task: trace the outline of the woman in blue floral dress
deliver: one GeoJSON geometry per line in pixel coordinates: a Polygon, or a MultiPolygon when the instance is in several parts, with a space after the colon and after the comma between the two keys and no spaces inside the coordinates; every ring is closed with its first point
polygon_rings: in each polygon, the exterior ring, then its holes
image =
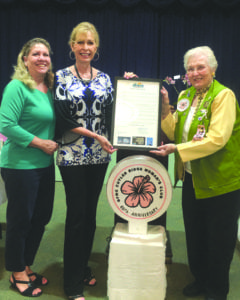
{"type": "Polygon", "coordinates": [[[69,44],[76,61],[74,65],[58,71],[56,75],[56,93],[55,97],[56,121],[56,138],[59,143],[59,148],[57,156],[57,164],[60,170],[66,194],[67,210],[65,229],[64,256],[64,290],[69,299],[84,300],[83,291],[84,285],[94,286],[97,282],[88,266],[88,262],[91,252],[96,226],[96,210],[98,200],[111,154],[115,151],[109,141],[111,122],[112,95],[113,89],[109,76],[91,66],[91,61],[97,53],[99,45],[99,38],[96,28],[88,22],[82,22],[75,27],[70,36],[69,44]]]}

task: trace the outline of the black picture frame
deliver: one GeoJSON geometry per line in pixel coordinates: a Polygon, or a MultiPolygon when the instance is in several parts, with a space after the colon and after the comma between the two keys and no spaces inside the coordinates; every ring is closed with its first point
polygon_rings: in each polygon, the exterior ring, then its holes
{"type": "Polygon", "coordinates": [[[161,79],[139,78],[126,79],[122,77],[115,77],[114,82],[114,97],[112,117],[112,129],[111,142],[114,148],[121,149],[143,150],[147,151],[154,150],[160,145],[161,137],[161,110],[162,106],[161,95],[162,81],[161,79]],[[140,115],[145,121],[141,121],[140,115]],[[129,122],[125,120],[129,117],[129,122]],[[128,101],[131,97],[132,101],[128,101]],[[144,132],[143,135],[139,133],[144,132]]]}

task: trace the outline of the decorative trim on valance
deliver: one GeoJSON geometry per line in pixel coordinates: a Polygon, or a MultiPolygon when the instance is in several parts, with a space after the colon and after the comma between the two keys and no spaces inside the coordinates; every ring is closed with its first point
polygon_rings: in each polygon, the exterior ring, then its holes
{"type": "Polygon", "coordinates": [[[114,2],[122,7],[128,8],[129,7],[133,7],[138,5],[147,4],[155,8],[165,8],[170,7],[176,5],[180,5],[189,8],[198,8],[207,5],[226,8],[233,8],[240,5],[240,0],[182,0],[0,0],[0,4],[10,4],[22,2],[23,3],[27,3],[33,5],[56,3],[65,5],[78,4],[80,5],[84,3],[88,5],[100,7],[108,4],[112,4],[114,2]]]}

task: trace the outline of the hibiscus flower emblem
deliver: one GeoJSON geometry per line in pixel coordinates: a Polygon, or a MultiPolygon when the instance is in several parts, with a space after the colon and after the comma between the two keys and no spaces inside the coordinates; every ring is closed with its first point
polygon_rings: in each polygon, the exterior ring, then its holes
{"type": "Polygon", "coordinates": [[[134,177],[132,182],[130,181],[125,181],[121,187],[121,192],[124,194],[128,195],[125,199],[125,204],[130,207],[136,207],[139,205],[143,208],[148,208],[153,201],[153,198],[151,194],[152,194],[156,192],[156,188],[154,184],[150,182],[149,183],[150,177],[151,176],[147,175],[145,177],[143,176],[138,176],[134,177]]]}

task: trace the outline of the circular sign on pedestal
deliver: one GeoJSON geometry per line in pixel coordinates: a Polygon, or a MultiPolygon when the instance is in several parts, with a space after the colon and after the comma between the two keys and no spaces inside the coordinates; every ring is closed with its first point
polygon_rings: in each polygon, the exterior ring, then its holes
{"type": "Polygon", "coordinates": [[[172,184],[168,173],[164,166],[159,162],[151,157],[140,155],[130,156],[122,160],[114,167],[109,176],[107,184],[107,197],[110,205],[116,214],[127,221],[140,220],[147,222],[151,221],[161,216],[167,209],[170,203],[172,196],[172,184]]]}

